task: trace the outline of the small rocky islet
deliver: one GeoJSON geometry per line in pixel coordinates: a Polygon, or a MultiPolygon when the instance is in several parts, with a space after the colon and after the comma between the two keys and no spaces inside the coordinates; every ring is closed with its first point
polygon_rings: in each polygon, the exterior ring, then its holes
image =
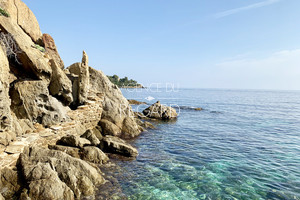
{"type": "Polygon", "coordinates": [[[0,1],[1,13],[5,11],[6,15],[0,14],[0,155],[0,199],[43,199],[47,200],[60,199],[80,199],[84,198],[95,199],[97,187],[109,182],[98,166],[110,164],[110,155],[117,155],[133,159],[139,154],[137,150],[125,140],[135,138],[147,129],[155,127],[148,121],[152,119],[164,120],[178,117],[176,111],[172,108],[162,106],[159,102],[146,109],[143,113],[134,113],[128,101],[122,94],[119,88],[109,80],[104,73],[89,66],[87,53],[83,52],[82,61],[65,68],[64,63],[59,55],[53,38],[48,34],[41,33],[37,19],[29,8],[20,0],[0,1]]]}

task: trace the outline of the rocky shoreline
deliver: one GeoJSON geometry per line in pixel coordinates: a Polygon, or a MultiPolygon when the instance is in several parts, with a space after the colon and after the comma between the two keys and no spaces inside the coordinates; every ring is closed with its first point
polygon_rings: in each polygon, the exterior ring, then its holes
{"type": "Polygon", "coordinates": [[[82,61],[65,68],[64,63],[60,57],[53,38],[48,34],[41,33],[37,19],[28,7],[20,0],[0,1],[0,8],[10,14],[8,16],[0,15],[0,115],[0,200],[5,199],[95,199],[98,187],[109,183],[104,173],[100,170],[101,166],[111,166],[110,158],[112,154],[125,158],[135,159],[138,154],[137,149],[130,145],[126,140],[135,138],[147,129],[155,127],[149,122],[150,118],[167,120],[178,116],[173,108],[164,107],[158,102],[150,107],[142,113],[134,113],[128,101],[117,86],[111,83],[105,74],[89,66],[87,53],[83,52],[82,61]]]}

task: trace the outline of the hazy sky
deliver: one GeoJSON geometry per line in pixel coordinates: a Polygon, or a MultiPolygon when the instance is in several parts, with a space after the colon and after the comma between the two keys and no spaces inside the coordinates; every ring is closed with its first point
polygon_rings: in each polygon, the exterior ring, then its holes
{"type": "Polygon", "coordinates": [[[66,66],[81,60],[82,49],[88,53],[91,66],[101,70],[110,75],[115,74],[135,79],[147,86],[153,83],[172,83],[183,87],[249,89],[300,89],[300,0],[294,0],[86,0],[23,0],[37,16],[43,33],[48,33],[52,35],[66,66]]]}

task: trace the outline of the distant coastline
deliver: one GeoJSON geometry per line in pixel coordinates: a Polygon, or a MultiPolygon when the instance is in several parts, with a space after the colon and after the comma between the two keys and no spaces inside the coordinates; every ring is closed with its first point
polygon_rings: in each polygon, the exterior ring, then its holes
{"type": "Polygon", "coordinates": [[[116,75],[112,75],[114,76],[107,76],[112,83],[116,85],[120,88],[146,88],[141,84],[139,84],[136,80],[130,79],[128,79],[128,77],[121,78],[118,76],[116,75]]]}

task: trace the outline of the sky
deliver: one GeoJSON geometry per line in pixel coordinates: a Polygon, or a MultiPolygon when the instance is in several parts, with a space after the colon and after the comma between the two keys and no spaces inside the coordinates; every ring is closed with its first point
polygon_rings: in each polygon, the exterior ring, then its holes
{"type": "Polygon", "coordinates": [[[125,76],[136,80],[145,86],[149,86],[153,84],[168,85],[172,84],[182,88],[211,88],[244,89],[300,90],[300,0],[294,0],[141,0],[50,0],[23,0],[36,15],[43,33],[49,33],[55,40],[57,47],[66,67],[81,60],[83,49],[89,56],[89,65],[109,75],[117,74],[121,77],[125,76]]]}

